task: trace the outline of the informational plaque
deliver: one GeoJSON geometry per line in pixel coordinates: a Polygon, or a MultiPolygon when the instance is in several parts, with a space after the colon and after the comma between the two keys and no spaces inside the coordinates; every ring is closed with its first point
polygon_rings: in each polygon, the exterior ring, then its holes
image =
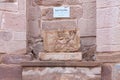
{"type": "Polygon", "coordinates": [[[70,16],[70,7],[54,7],[53,10],[53,17],[56,18],[69,18],[70,16]]]}

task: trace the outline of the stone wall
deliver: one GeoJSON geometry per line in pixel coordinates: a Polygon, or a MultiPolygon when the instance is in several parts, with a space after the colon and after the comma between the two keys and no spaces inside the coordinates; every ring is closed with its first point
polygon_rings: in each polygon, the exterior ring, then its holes
{"type": "Polygon", "coordinates": [[[26,0],[4,0],[0,1],[0,53],[11,53],[15,51],[20,50],[26,49],[26,0]]]}
{"type": "Polygon", "coordinates": [[[24,68],[23,73],[23,80],[39,80],[37,79],[42,80],[101,80],[101,75],[100,77],[101,72],[101,68],[99,67],[92,68],[88,68],[80,67],[82,68],[78,67],[74,68],[74,67],[65,68],[61,67],[51,67],[53,68],[49,67],[44,68],[40,67],[42,68],[24,68]]]}
{"type": "Polygon", "coordinates": [[[73,0],[75,1],[67,0],[52,0],[50,1],[46,0],[42,1],[38,0],[30,0],[27,6],[29,6],[27,10],[28,18],[28,38],[27,36],[28,41],[28,45],[29,49],[28,48],[29,53],[31,50],[34,54],[38,54],[38,52],[43,51],[44,51],[43,46],[42,34],[42,30],[51,29],[55,29],[57,27],[58,29],[59,25],[57,24],[62,24],[63,27],[67,27],[72,28],[76,27],[80,28],[81,41],[81,45],[82,45],[81,49],[85,55],[84,56],[86,59],[90,59],[88,57],[92,56],[95,52],[96,48],[95,49],[96,39],[96,1],[94,0],[73,0]],[[53,18],[53,13],[52,8],[58,6],[69,6],[71,9],[70,15],[71,14],[69,19],[59,19],[53,18]],[[91,53],[87,55],[88,51],[90,52],[91,50],[91,53]]]}
{"type": "Polygon", "coordinates": [[[97,47],[98,45],[97,50],[99,52],[107,52],[120,51],[120,22],[119,24],[120,20],[120,8],[119,10],[120,3],[119,5],[120,1],[118,0],[97,0],[97,47]]]}

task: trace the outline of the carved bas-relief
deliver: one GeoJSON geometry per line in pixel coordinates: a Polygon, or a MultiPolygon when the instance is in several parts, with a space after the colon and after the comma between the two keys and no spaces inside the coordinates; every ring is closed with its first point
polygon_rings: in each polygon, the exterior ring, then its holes
{"type": "Polygon", "coordinates": [[[44,38],[43,36],[44,43],[44,47],[45,51],[52,52],[69,52],[78,51],[80,47],[80,31],[77,27],[77,29],[71,29],[57,30],[45,30],[44,33],[44,38]]]}

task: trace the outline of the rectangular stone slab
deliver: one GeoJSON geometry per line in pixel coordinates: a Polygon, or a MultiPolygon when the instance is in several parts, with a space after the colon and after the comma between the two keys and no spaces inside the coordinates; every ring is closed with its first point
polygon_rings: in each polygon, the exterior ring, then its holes
{"type": "Polygon", "coordinates": [[[62,60],[72,60],[70,61],[75,60],[79,61],[82,60],[82,53],[81,52],[69,53],[59,52],[61,53],[43,53],[45,52],[41,53],[41,51],[39,55],[40,60],[56,60],[54,61],[59,60],[57,61],[62,60]]]}
{"type": "Polygon", "coordinates": [[[45,30],[43,33],[44,46],[44,50],[50,52],[65,52],[78,51],[80,47],[80,30],[75,28],[73,29],[65,29],[61,30],[63,29],[57,30],[45,30]]]}

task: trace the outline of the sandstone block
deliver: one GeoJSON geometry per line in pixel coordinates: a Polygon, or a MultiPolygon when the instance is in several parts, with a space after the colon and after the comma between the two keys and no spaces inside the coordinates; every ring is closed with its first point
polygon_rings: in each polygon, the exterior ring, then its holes
{"type": "Polygon", "coordinates": [[[7,3],[1,3],[0,6],[0,10],[7,11],[14,12],[18,11],[18,5],[17,4],[13,4],[9,3],[5,2],[7,3]]]}
{"type": "Polygon", "coordinates": [[[0,80],[22,80],[22,67],[17,65],[9,65],[1,64],[0,67],[0,80]]]}
{"type": "Polygon", "coordinates": [[[83,7],[82,5],[83,9],[83,17],[84,19],[88,19],[95,18],[96,20],[96,2],[90,2],[92,3],[89,2],[87,3],[83,3],[83,7]]]}
{"type": "Polygon", "coordinates": [[[1,57],[1,62],[7,64],[19,64],[19,63],[27,61],[31,61],[32,59],[33,58],[29,55],[22,55],[10,54],[6,54],[1,57]]]}
{"type": "Polygon", "coordinates": [[[78,28],[74,29],[70,29],[58,30],[46,30],[45,29],[43,38],[44,42],[44,47],[45,51],[54,52],[60,52],[58,51],[62,52],[60,51],[65,52],[74,51],[78,51],[80,47],[80,33],[78,32],[80,32],[78,28]]]}
{"type": "Polygon", "coordinates": [[[82,3],[82,0],[65,0],[65,3],[71,5],[77,5],[82,3]]]}
{"type": "Polygon", "coordinates": [[[72,29],[77,27],[77,21],[75,20],[62,20],[60,21],[46,21],[42,22],[42,29],[45,30],[52,30],[65,29],[72,29]]]}
{"type": "Polygon", "coordinates": [[[97,27],[98,29],[105,28],[109,28],[113,27],[117,25],[119,25],[119,10],[120,12],[119,7],[109,7],[111,8],[107,8],[97,9],[97,27]]]}
{"type": "Polygon", "coordinates": [[[96,61],[103,62],[119,62],[120,60],[119,56],[120,58],[120,52],[115,52],[117,53],[100,53],[96,55],[96,61]]]}
{"type": "MultiPolygon", "coordinates": [[[[45,68],[29,68],[28,70],[28,68],[23,71],[23,80],[39,80],[37,79],[42,80],[82,80],[80,79],[85,80],[101,80],[100,77],[100,75],[98,75],[92,72],[91,69],[87,68],[83,67],[85,68],[81,67],[49,67],[45,68]]],[[[97,70],[97,71],[101,72],[98,70],[97,70]]]]}
{"type": "Polygon", "coordinates": [[[2,25],[3,29],[6,29],[16,31],[22,32],[26,31],[26,18],[25,14],[21,14],[15,13],[17,14],[13,13],[4,13],[4,16],[3,14],[4,21],[2,25]]]}
{"type": "Polygon", "coordinates": [[[120,78],[119,74],[120,76],[120,64],[118,63],[114,64],[104,64],[102,67],[102,79],[100,80],[119,80],[120,78]]]}
{"type": "Polygon", "coordinates": [[[112,65],[108,64],[106,64],[102,66],[102,70],[101,75],[101,77],[102,75],[101,80],[113,80],[112,77],[112,65]]]}
{"type": "Polygon", "coordinates": [[[82,0],[83,3],[95,2],[97,1],[95,0],[82,0]]]}
{"type": "MultiPolygon", "coordinates": [[[[35,7],[31,6],[33,7],[30,6],[28,9],[28,13],[27,11],[28,15],[27,14],[28,21],[33,20],[39,20],[37,19],[41,18],[41,10],[39,6],[33,6],[35,7]]],[[[32,4],[31,3],[31,5],[32,5],[32,4]]]]}
{"type": "Polygon", "coordinates": [[[44,5],[45,6],[52,5],[56,6],[61,5],[63,4],[65,0],[50,0],[52,1],[46,0],[36,0],[35,2],[39,5],[44,5]]]}
{"type": "Polygon", "coordinates": [[[2,44],[0,45],[1,46],[0,48],[2,52],[2,51],[6,53],[11,53],[21,49],[20,50],[26,48],[26,41],[25,40],[17,40],[17,41],[13,41],[14,40],[6,41],[6,42],[5,41],[1,41],[1,43],[0,44],[2,44]],[[2,46],[1,45],[2,45],[2,46]],[[17,46],[16,46],[17,45],[17,46]]]}
{"type": "Polygon", "coordinates": [[[28,32],[28,36],[33,37],[39,37],[41,34],[41,29],[40,25],[41,25],[40,21],[36,20],[32,20],[34,21],[28,21],[28,27],[29,25],[28,32]]]}
{"type": "Polygon", "coordinates": [[[120,45],[116,45],[112,44],[114,45],[101,45],[97,46],[97,52],[109,52],[120,51],[120,45]]]}
{"type": "Polygon", "coordinates": [[[14,36],[13,40],[26,40],[27,36],[26,38],[26,32],[14,32],[14,36]]]}
{"type": "Polygon", "coordinates": [[[97,1],[97,6],[98,8],[107,7],[111,7],[120,5],[119,0],[114,0],[116,1],[112,0],[97,0],[96,3],[97,1]]]}
{"type": "Polygon", "coordinates": [[[81,37],[90,36],[96,36],[96,19],[95,18],[87,19],[82,18],[78,20],[78,26],[80,29],[80,35],[81,37]]]}
{"type": "MultiPolygon", "coordinates": [[[[82,17],[83,13],[82,7],[70,7],[70,15],[69,19],[77,19],[82,17]]],[[[53,17],[53,8],[44,8],[46,9],[42,9],[42,19],[48,20],[55,19],[57,19],[53,17]]],[[[61,19],[63,19],[62,17],[61,19]]],[[[68,18],[67,17],[67,19],[68,19],[68,18]]]]}
{"type": "Polygon", "coordinates": [[[14,54],[17,55],[15,54],[19,55],[23,55],[27,54],[27,49],[25,48],[21,49],[20,49],[10,53],[10,54],[14,54]]]}
{"type": "Polygon", "coordinates": [[[73,53],[75,52],[71,53],[67,53],[62,52],[58,53],[41,53],[39,54],[40,60],[76,60],[77,61],[82,60],[82,53],[81,52],[77,52],[73,53]]]}

